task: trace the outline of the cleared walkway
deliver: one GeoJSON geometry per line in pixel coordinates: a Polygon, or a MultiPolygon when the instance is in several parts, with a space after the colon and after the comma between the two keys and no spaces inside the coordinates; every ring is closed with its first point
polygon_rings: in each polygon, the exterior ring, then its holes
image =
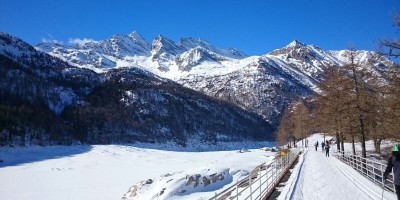
{"type": "MultiPolygon", "coordinates": [[[[331,155],[331,157],[326,157],[325,152],[321,151],[320,145],[317,152],[312,146],[306,149],[304,154],[295,170],[299,170],[297,177],[292,181],[292,189],[286,197],[285,199],[312,200],[330,200],[328,199],[337,200],[350,200],[383,199],[394,200],[396,199],[395,195],[386,191],[368,180],[354,170],[331,155]]],[[[309,144],[312,145],[317,141],[321,142],[324,139],[319,135],[315,135],[309,138],[309,144]]]]}

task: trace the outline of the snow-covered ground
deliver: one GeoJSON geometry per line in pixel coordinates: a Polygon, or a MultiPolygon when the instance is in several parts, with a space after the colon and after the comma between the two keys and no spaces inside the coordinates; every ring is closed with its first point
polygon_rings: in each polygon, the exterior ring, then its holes
{"type": "MultiPolygon", "coordinates": [[[[216,151],[184,151],[180,149],[164,147],[155,148],[147,146],[99,145],[92,146],[62,146],[15,148],[0,148],[0,178],[1,182],[0,193],[0,199],[14,200],[27,199],[53,200],[82,199],[110,200],[117,199],[207,199],[245,177],[258,165],[270,162],[276,154],[272,152],[266,152],[262,148],[246,150],[216,151]]],[[[317,152],[312,145],[317,141],[322,142],[323,137],[317,133],[309,138],[309,147],[300,157],[298,164],[294,167],[291,177],[283,188],[279,199],[299,199],[303,200],[324,199],[389,199],[396,199],[395,195],[386,191],[382,193],[383,189],[372,183],[331,155],[336,151],[333,143],[330,157],[326,157],[320,146],[317,152]]],[[[371,150],[374,146],[369,141],[366,146],[371,150]]],[[[351,150],[351,144],[347,144],[347,151],[351,150]]],[[[229,149],[234,149],[235,145],[231,145],[229,149]]],[[[389,142],[383,145],[388,146],[389,142]]]]}
{"type": "MultiPolygon", "coordinates": [[[[323,141],[323,135],[315,134],[309,138],[310,147],[305,149],[304,154],[301,155],[298,163],[294,168],[291,176],[285,187],[281,189],[282,192],[278,200],[317,200],[322,199],[327,200],[332,199],[351,200],[380,199],[395,200],[396,196],[392,193],[385,191],[381,188],[362,176],[353,169],[331,155],[336,151],[335,144],[331,145],[330,157],[326,157],[325,153],[321,149],[320,145],[317,152],[312,145],[317,141],[323,141]]],[[[373,147],[371,142],[368,142],[367,146],[370,151],[373,147]]],[[[349,151],[351,150],[350,144],[346,144],[345,148],[349,151]]],[[[384,145],[388,145],[386,142],[384,145]]]]}
{"type": "Polygon", "coordinates": [[[0,159],[4,161],[0,163],[0,199],[15,200],[30,199],[39,200],[76,200],[80,199],[91,200],[106,200],[121,199],[128,190],[142,181],[153,184],[140,187],[137,195],[134,199],[147,199],[162,192],[164,194],[159,199],[169,199],[173,198],[184,199],[197,199],[212,196],[215,190],[222,189],[225,184],[236,183],[236,180],[247,175],[255,167],[272,159],[275,153],[267,152],[261,149],[251,149],[241,153],[236,150],[228,151],[191,152],[160,150],[152,148],[115,145],[96,145],[94,146],[64,146],[42,147],[12,148],[0,148],[0,159]],[[198,176],[210,178],[214,174],[218,175],[206,186],[206,180],[196,181],[202,185],[195,186],[196,182],[187,183],[192,175],[194,180],[198,176]]]}

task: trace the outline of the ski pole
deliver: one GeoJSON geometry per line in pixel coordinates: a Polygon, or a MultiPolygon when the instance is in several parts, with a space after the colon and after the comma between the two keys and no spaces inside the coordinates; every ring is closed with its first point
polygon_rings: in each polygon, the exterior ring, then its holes
{"type": "Polygon", "coordinates": [[[382,193],[381,200],[385,199],[383,198],[385,189],[386,179],[383,179],[382,189],[382,193]]]}

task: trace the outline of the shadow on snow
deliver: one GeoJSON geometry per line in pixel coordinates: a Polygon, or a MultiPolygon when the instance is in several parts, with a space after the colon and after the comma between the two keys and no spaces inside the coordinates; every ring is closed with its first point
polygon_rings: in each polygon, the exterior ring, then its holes
{"type": "Polygon", "coordinates": [[[51,159],[55,159],[65,157],[72,157],[72,156],[88,152],[92,149],[92,146],[86,145],[78,145],[76,146],[49,146],[41,147],[43,146],[25,147],[12,148],[10,147],[4,147],[0,148],[0,168],[4,167],[15,166],[31,163],[43,161],[51,159]]]}

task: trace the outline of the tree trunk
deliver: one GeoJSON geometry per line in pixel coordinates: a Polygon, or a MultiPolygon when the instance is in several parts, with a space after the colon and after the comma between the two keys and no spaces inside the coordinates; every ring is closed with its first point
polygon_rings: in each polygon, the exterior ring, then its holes
{"type": "Polygon", "coordinates": [[[340,133],[341,139],[340,143],[341,141],[341,149],[344,155],[344,134],[342,133],[340,133]]]}
{"type": "Polygon", "coordinates": [[[296,139],[297,138],[293,137],[293,147],[296,147],[296,139]]]}
{"type": "Polygon", "coordinates": [[[359,119],[360,123],[360,127],[361,139],[362,155],[363,158],[366,158],[366,143],[365,145],[366,140],[364,126],[364,122],[362,118],[362,114],[359,119]]]}
{"type": "Polygon", "coordinates": [[[362,155],[363,158],[366,158],[366,154],[365,141],[366,140],[365,135],[364,115],[364,111],[362,109],[361,104],[362,100],[361,95],[361,90],[359,82],[359,80],[357,77],[356,65],[354,63],[354,55],[353,53],[349,56],[351,56],[351,64],[352,76],[354,87],[356,98],[356,108],[358,113],[358,117],[360,129],[359,131],[361,139],[362,155]]]}
{"type": "Polygon", "coordinates": [[[354,136],[350,136],[352,137],[352,147],[353,155],[356,155],[355,146],[354,136]]]}
{"type": "Polygon", "coordinates": [[[374,145],[376,154],[377,153],[381,153],[381,147],[380,149],[381,145],[381,140],[377,138],[375,139],[374,140],[374,145]]]}
{"type": "Polygon", "coordinates": [[[341,150],[340,145],[340,136],[339,138],[340,134],[340,131],[337,131],[336,134],[336,138],[337,150],[340,151],[341,150]]]}

